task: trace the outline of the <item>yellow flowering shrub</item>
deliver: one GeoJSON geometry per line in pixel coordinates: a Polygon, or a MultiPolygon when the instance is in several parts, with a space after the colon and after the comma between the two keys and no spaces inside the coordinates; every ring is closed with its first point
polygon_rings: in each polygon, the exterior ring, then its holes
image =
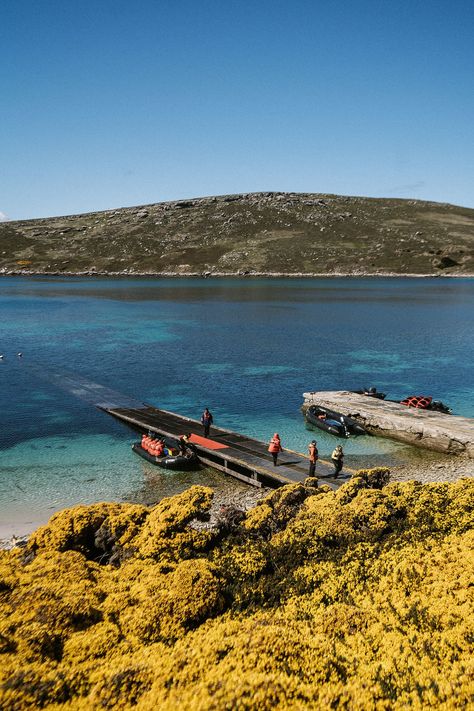
{"type": "Polygon", "coordinates": [[[129,505],[125,508],[119,503],[101,503],[88,506],[78,506],[55,513],[47,525],[39,528],[30,538],[29,545],[32,550],[76,550],[91,558],[99,558],[108,549],[108,544],[117,542],[123,545],[138,532],[150,512],[146,507],[138,505],[129,505]]]}
{"type": "Polygon", "coordinates": [[[207,515],[213,492],[205,487],[194,487],[149,509],[125,504],[102,504],[63,511],[33,535],[26,549],[0,552],[0,710],[17,711],[32,708],[78,711],[93,709],[186,710],[346,709],[352,711],[438,708],[447,711],[474,706],[474,479],[463,479],[454,484],[387,483],[385,470],[361,470],[337,491],[313,482],[287,486],[273,492],[229,530],[200,530],[190,524],[207,515]]]}
{"type": "Polygon", "coordinates": [[[163,564],[168,564],[181,559],[194,556],[198,550],[204,551],[212,540],[213,536],[209,531],[197,531],[187,526],[192,520],[203,516],[209,511],[213,496],[213,490],[202,486],[195,486],[176,496],[165,498],[153,508],[139,534],[129,543],[129,547],[136,551],[138,558],[152,558],[163,564]]]}

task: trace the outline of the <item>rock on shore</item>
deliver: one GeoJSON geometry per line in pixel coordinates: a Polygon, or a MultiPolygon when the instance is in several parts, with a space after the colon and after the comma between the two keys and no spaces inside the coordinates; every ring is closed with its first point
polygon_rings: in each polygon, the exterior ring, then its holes
{"type": "Polygon", "coordinates": [[[369,433],[389,438],[431,450],[449,454],[464,455],[472,459],[474,458],[474,420],[467,418],[407,407],[398,403],[389,402],[346,391],[304,392],[304,408],[315,405],[334,410],[357,420],[366,428],[369,433]]]}

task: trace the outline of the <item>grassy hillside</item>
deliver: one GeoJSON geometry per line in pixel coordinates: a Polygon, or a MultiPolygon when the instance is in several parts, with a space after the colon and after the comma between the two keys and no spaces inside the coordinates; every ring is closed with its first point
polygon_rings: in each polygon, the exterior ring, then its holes
{"type": "Polygon", "coordinates": [[[219,528],[208,530],[196,523],[210,508],[213,490],[196,486],[151,508],[128,504],[99,504],[62,511],[33,535],[24,551],[0,552],[0,708],[11,711],[36,708],[79,710],[119,709],[203,711],[293,709],[350,710],[471,709],[474,698],[472,645],[474,640],[473,533],[474,479],[465,479],[453,484],[391,484],[380,490],[376,472],[362,472],[335,492],[326,485],[314,489],[314,480],[277,489],[246,514],[222,516],[219,528]]]}
{"type": "Polygon", "coordinates": [[[398,274],[474,274],[474,210],[450,205],[412,200],[380,199],[313,194],[277,193],[257,193],[185,200],[64,217],[12,222],[0,224],[0,273],[24,272],[49,273],[167,273],[190,274],[214,273],[359,274],[393,273],[398,274]]]}

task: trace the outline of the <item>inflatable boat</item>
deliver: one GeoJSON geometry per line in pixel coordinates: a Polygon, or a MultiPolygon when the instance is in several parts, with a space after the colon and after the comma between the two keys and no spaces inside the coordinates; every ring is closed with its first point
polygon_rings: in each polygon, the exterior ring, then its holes
{"type": "Polygon", "coordinates": [[[199,460],[195,452],[188,448],[184,455],[179,448],[179,443],[166,439],[165,442],[165,451],[163,455],[159,456],[155,456],[142,447],[141,442],[136,442],[132,444],[132,450],[137,454],[152,464],[166,469],[182,471],[185,470],[191,470],[199,468],[199,460]]]}
{"type": "Polygon", "coordinates": [[[314,405],[309,407],[306,413],[306,419],[310,424],[315,426],[322,430],[326,431],[333,435],[346,438],[351,435],[366,435],[367,431],[358,423],[352,418],[343,415],[335,411],[314,405]]]}
{"type": "Polygon", "coordinates": [[[381,392],[378,392],[376,388],[374,387],[369,387],[371,388],[366,388],[353,391],[351,391],[357,394],[361,394],[378,399],[384,400],[386,398],[386,394],[381,392]]]}

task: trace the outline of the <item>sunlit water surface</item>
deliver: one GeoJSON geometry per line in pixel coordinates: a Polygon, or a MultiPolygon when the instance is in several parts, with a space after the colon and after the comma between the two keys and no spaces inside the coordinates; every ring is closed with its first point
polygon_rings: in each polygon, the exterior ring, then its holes
{"type": "MultiPolygon", "coordinates": [[[[474,381],[472,370],[474,303],[474,279],[302,279],[280,280],[3,278],[0,282],[0,352],[6,355],[0,362],[0,536],[32,529],[37,522],[47,520],[53,511],[74,504],[104,500],[154,502],[198,482],[229,490],[245,486],[214,472],[172,473],[153,468],[131,452],[132,432],[75,395],[54,385],[50,377],[78,375],[145,402],[198,419],[205,405],[213,411],[216,424],[266,440],[279,430],[284,446],[304,452],[313,434],[306,428],[299,409],[305,390],[346,389],[375,385],[395,399],[411,394],[431,394],[449,404],[459,414],[474,416],[474,381]]],[[[406,447],[375,438],[354,438],[344,444],[348,465],[395,464],[408,455],[406,447]]],[[[318,431],[317,436],[322,456],[328,456],[336,440],[318,431]]]]}

